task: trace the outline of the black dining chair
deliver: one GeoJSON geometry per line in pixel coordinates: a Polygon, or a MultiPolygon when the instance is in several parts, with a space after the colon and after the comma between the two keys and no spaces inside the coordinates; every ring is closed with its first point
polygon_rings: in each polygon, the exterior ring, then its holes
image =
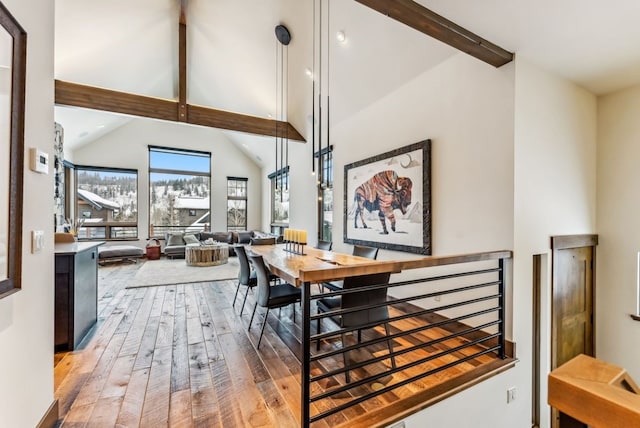
{"type": "Polygon", "coordinates": [[[318,240],[318,242],[316,246],[317,249],[328,251],[331,251],[332,247],[332,241],[318,240]]]}
{"type": "MultiPolygon", "coordinates": [[[[256,273],[258,286],[258,291],[253,311],[248,330],[250,330],[255,313],[258,306],[267,308],[262,324],[261,331],[257,347],[259,348],[270,309],[281,308],[301,301],[301,290],[298,288],[288,283],[282,282],[272,286],[269,281],[269,272],[264,262],[263,257],[259,255],[252,254],[247,256],[251,262],[256,273]]],[[[295,324],[295,304],[293,307],[293,321],[295,324]]]]}
{"type": "Polygon", "coordinates": [[[246,250],[244,245],[234,245],[233,247],[237,257],[240,267],[238,275],[238,283],[234,299],[232,305],[234,307],[241,285],[247,287],[247,289],[241,307],[240,316],[242,315],[243,309],[250,289],[257,286],[257,279],[255,271],[251,269],[247,255],[246,250]]]}
{"type": "MultiPolygon", "coordinates": [[[[342,309],[342,310],[378,304],[387,301],[387,287],[359,292],[347,293],[341,296],[321,298],[317,300],[317,312],[320,314],[342,309]]],[[[357,343],[362,342],[362,328],[372,328],[380,324],[384,325],[386,336],[390,335],[388,323],[389,314],[387,305],[346,313],[340,316],[331,318],[342,328],[366,326],[357,329],[357,343]]],[[[372,285],[385,285],[389,283],[390,273],[378,273],[346,278],[343,282],[343,290],[350,290],[372,285]]],[[[389,354],[393,352],[391,340],[387,339],[389,354]]],[[[320,333],[321,319],[317,318],[317,332],[320,333]]],[[[392,367],[396,368],[395,357],[390,355],[392,367]]],[[[346,382],[350,382],[349,369],[345,373],[346,382]]],[[[346,369],[348,365],[345,353],[342,354],[346,369]]],[[[342,333],[342,343],[345,347],[345,333],[342,333]]],[[[318,339],[316,347],[319,351],[320,344],[318,339]]]]}
{"type": "MultiPolygon", "coordinates": [[[[247,297],[250,290],[257,286],[257,279],[256,272],[251,267],[247,255],[246,249],[244,245],[234,245],[233,247],[237,257],[240,267],[238,275],[238,282],[236,291],[232,305],[234,308],[241,285],[247,287],[243,300],[240,313],[241,317],[243,310],[247,297]]],[[[274,282],[279,281],[279,277],[269,272],[269,280],[274,282]]]]}
{"type": "MultiPolygon", "coordinates": [[[[375,260],[377,257],[379,249],[377,248],[359,245],[354,245],[352,255],[357,256],[363,257],[375,260]]],[[[343,287],[343,281],[336,281],[326,282],[322,283],[322,287],[327,289],[331,291],[340,291],[343,287]]]]}
{"type": "Polygon", "coordinates": [[[367,258],[375,260],[377,257],[379,249],[377,248],[359,245],[354,245],[353,251],[353,255],[367,258]]]}

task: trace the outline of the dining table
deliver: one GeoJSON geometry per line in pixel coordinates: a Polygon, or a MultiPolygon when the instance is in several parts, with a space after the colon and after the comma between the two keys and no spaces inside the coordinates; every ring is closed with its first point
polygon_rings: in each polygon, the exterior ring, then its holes
{"type": "Polygon", "coordinates": [[[274,245],[254,245],[247,247],[252,253],[261,255],[272,273],[294,286],[301,287],[306,283],[311,284],[343,279],[347,277],[386,272],[397,273],[401,271],[402,263],[397,261],[388,261],[376,260],[358,256],[304,246],[302,255],[287,251],[287,244],[276,244],[274,245]]]}

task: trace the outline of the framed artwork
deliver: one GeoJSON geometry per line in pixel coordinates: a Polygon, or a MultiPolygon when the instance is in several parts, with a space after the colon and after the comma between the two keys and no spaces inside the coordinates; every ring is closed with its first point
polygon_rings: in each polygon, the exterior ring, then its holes
{"type": "Polygon", "coordinates": [[[26,33],[2,3],[0,3],[0,174],[4,174],[0,182],[0,299],[20,289],[21,285],[23,173],[24,153],[24,136],[26,57],[26,33]]]}
{"type": "Polygon", "coordinates": [[[409,252],[425,255],[431,255],[431,237],[430,140],[426,140],[350,164],[344,166],[344,243],[366,245],[384,249],[409,252]]]}

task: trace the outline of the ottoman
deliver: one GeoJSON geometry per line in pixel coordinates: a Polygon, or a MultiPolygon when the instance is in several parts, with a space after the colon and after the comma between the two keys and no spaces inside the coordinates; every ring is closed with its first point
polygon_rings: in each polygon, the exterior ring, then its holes
{"type": "Polygon", "coordinates": [[[144,254],[144,249],[131,245],[112,245],[114,246],[99,247],[98,251],[99,253],[99,263],[102,265],[108,261],[131,261],[136,263],[138,258],[142,257],[144,254]]]}

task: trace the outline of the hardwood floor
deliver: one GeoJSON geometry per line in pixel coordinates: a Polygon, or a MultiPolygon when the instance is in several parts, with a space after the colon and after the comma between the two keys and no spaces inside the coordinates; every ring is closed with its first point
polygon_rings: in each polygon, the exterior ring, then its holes
{"type": "Polygon", "coordinates": [[[300,406],[299,365],[287,347],[280,343],[273,349],[274,336],[267,332],[260,349],[261,354],[278,355],[269,362],[277,375],[272,376],[252,346],[258,328],[253,328],[250,336],[245,332],[248,323],[247,310],[241,321],[230,305],[236,285],[230,281],[125,289],[126,280],[134,274],[138,264],[100,267],[99,319],[92,336],[86,342],[83,349],[65,354],[55,367],[55,388],[64,427],[88,426],[92,427],[113,426],[191,426],[214,427],[274,426],[291,427],[299,426],[298,415],[290,410],[290,405],[300,406]]]}
{"type": "MultiPolygon", "coordinates": [[[[135,264],[114,264],[99,268],[99,315],[97,324],[77,351],[55,355],[55,396],[59,401],[60,427],[143,427],[160,426],[183,427],[299,427],[301,402],[300,363],[285,342],[293,343],[300,334],[299,324],[292,324],[291,309],[285,307],[279,320],[275,311],[270,315],[260,350],[256,350],[263,311],[259,309],[249,333],[247,329],[253,303],[251,293],[242,317],[238,316],[240,303],[231,308],[236,281],[226,281],[126,289],[127,283],[145,261],[135,264]]],[[[492,360],[493,356],[483,356],[413,384],[405,386],[315,423],[314,427],[328,427],[355,421],[377,410],[460,375],[492,360]]],[[[396,342],[393,348],[407,346],[449,333],[438,328],[396,342]]],[[[325,410],[340,402],[340,398],[315,402],[312,413],[325,410]]],[[[342,359],[329,359],[316,369],[316,374],[338,367],[342,359]]],[[[461,339],[441,343],[423,353],[436,352],[458,345],[461,339]]],[[[328,378],[319,387],[330,388],[345,381],[328,378]]],[[[399,365],[412,361],[405,356],[397,360],[399,365]]],[[[401,373],[393,376],[394,381],[402,381],[401,373]]],[[[369,420],[364,426],[374,426],[376,421],[369,420]]],[[[386,353],[386,344],[380,344],[380,349],[386,353]]],[[[425,370],[424,364],[414,370],[425,370]]],[[[444,359],[456,359],[454,354],[444,359]]],[[[357,380],[358,371],[351,376],[357,380]]]]}

